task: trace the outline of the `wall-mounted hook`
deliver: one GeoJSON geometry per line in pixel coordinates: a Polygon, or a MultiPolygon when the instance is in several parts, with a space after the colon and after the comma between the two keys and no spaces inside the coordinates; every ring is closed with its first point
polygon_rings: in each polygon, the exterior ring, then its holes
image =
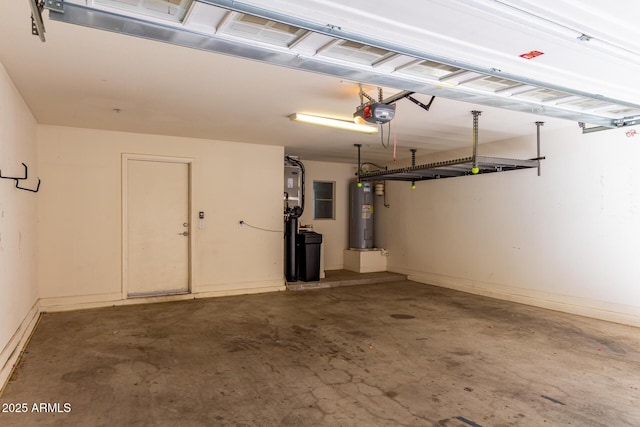
{"type": "Polygon", "coordinates": [[[35,190],[27,188],[21,187],[19,185],[21,179],[15,179],[16,183],[16,188],[23,190],[32,192],[36,193],[40,190],[39,189],[41,182],[40,178],[38,178],[38,181],[37,186],[35,190]]]}
{"type": "Polygon", "coordinates": [[[24,177],[17,177],[3,176],[1,170],[0,171],[0,178],[6,179],[23,180],[27,179],[28,175],[28,169],[26,164],[24,163],[22,163],[22,164],[24,168],[24,177]]]}
{"type": "Polygon", "coordinates": [[[28,168],[26,164],[22,162],[22,164],[24,168],[24,176],[22,177],[14,177],[2,176],[1,170],[0,173],[0,178],[7,179],[11,179],[15,180],[16,183],[15,188],[23,190],[33,192],[38,192],[41,182],[40,178],[38,178],[38,181],[37,186],[35,190],[23,187],[20,186],[20,181],[27,180],[28,178],[28,168]]]}

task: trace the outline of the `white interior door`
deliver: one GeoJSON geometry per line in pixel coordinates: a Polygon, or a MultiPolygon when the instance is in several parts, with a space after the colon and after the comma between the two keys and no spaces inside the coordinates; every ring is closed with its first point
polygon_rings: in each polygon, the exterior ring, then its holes
{"type": "Polygon", "coordinates": [[[189,292],[189,164],[170,162],[127,159],[127,268],[127,293],[128,297],[184,293],[189,292]]]}

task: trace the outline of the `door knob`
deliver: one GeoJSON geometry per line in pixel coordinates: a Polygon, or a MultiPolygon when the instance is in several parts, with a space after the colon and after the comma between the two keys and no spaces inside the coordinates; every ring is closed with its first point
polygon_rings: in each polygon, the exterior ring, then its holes
{"type": "Polygon", "coordinates": [[[185,232],[178,233],[178,235],[187,236],[189,236],[189,232],[187,231],[183,231],[185,232]]]}

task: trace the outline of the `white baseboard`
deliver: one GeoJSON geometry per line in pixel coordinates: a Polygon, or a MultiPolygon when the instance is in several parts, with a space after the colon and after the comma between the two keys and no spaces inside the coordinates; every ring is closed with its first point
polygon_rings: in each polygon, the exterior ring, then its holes
{"type": "Polygon", "coordinates": [[[194,295],[195,299],[203,298],[218,297],[226,296],[243,295],[265,293],[275,292],[280,291],[285,291],[287,287],[283,284],[272,286],[264,286],[252,288],[247,288],[227,290],[220,290],[204,292],[200,292],[194,295]]]}
{"type": "Polygon", "coordinates": [[[40,298],[40,312],[56,312],[117,306],[178,301],[203,298],[250,294],[280,291],[286,290],[283,278],[278,280],[255,282],[247,282],[219,285],[199,285],[196,292],[173,295],[164,295],[130,298],[123,298],[122,293],[114,293],[65,297],[45,298],[40,298]]]}
{"type": "Polygon", "coordinates": [[[0,397],[19,359],[38,321],[40,314],[39,301],[36,301],[19,326],[11,338],[0,353],[0,397]]]}
{"type": "Polygon", "coordinates": [[[538,307],[623,324],[640,327],[640,307],[626,305],[578,297],[539,291],[506,285],[489,283],[402,268],[394,267],[391,271],[408,275],[409,280],[465,292],[538,307]]]}
{"type": "Polygon", "coordinates": [[[272,280],[257,281],[232,283],[204,285],[200,285],[199,284],[193,295],[201,298],[213,296],[224,296],[248,294],[286,290],[284,276],[283,278],[272,280]]]}
{"type": "Polygon", "coordinates": [[[110,293],[74,296],[56,297],[44,297],[40,298],[40,308],[41,312],[55,312],[93,308],[114,305],[118,300],[122,300],[122,293],[110,293]]]}

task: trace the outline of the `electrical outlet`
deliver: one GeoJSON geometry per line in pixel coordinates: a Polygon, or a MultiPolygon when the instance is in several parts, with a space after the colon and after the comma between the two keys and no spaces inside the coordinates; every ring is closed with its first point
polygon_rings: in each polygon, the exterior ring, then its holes
{"type": "Polygon", "coordinates": [[[244,226],[244,221],[242,220],[240,220],[238,224],[238,228],[242,229],[244,226]]]}

